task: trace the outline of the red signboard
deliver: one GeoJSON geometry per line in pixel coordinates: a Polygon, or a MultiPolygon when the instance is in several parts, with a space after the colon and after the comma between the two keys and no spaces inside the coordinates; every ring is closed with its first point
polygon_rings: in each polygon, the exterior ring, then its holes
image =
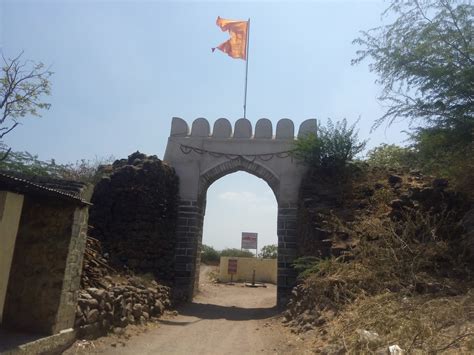
{"type": "Polygon", "coordinates": [[[259,234],[255,233],[242,232],[242,244],[241,244],[243,249],[257,249],[257,241],[258,235],[259,234]]]}
{"type": "Polygon", "coordinates": [[[236,274],[237,272],[237,264],[238,260],[236,259],[229,259],[228,262],[228,274],[236,274]]]}

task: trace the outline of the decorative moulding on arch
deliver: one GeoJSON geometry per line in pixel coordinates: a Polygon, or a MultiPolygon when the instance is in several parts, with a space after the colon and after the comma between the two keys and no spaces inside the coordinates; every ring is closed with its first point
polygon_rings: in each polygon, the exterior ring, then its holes
{"type": "Polygon", "coordinates": [[[242,119],[237,120],[235,124],[235,126],[233,138],[251,138],[252,134],[252,126],[249,120],[244,118],[240,118],[242,119]]]}
{"type": "Polygon", "coordinates": [[[244,158],[243,156],[238,158],[229,160],[223,163],[221,163],[207,170],[200,175],[199,180],[199,196],[205,196],[206,191],[212,183],[224,176],[239,171],[244,171],[262,179],[268,184],[273,191],[278,202],[278,194],[280,182],[276,174],[267,168],[257,163],[244,158]]]}
{"type": "Polygon", "coordinates": [[[272,123],[269,119],[263,118],[257,121],[255,128],[255,133],[254,137],[257,138],[271,139],[273,136],[272,123]]]}
{"type": "Polygon", "coordinates": [[[232,126],[229,121],[225,118],[220,118],[214,123],[212,135],[215,138],[230,138],[232,135],[232,126]]]}
{"type": "Polygon", "coordinates": [[[292,121],[289,119],[285,118],[278,121],[276,130],[276,134],[275,138],[278,139],[294,139],[294,125],[292,121]]]}
{"type": "Polygon", "coordinates": [[[315,119],[310,119],[303,121],[300,125],[298,134],[298,138],[299,138],[303,137],[309,133],[313,133],[316,134],[317,124],[317,120],[315,119]]]}
{"type": "Polygon", "coordinates": [[[172,120],[171,131],[170,135],[173,136],[185,136],[189,135],[189,128],[187,122],[181,118],[177,117],[173,117],[172,120]]]}
{"type": "Polygon", "coordinates": [[[209,137],[210,135],[210,126],[208,121],[204,118],[197,118],[193,123],[192,125],[191,136],[200,137],[209,137]]]}

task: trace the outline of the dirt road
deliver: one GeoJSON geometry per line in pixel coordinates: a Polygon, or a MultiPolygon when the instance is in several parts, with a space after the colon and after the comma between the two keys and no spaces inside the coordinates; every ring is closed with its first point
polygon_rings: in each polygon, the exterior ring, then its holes
{"type": "Polygon", "coordinates": [[[160,320],[158,325],[148,327],[138,334],[125,341],[110,336],[95,343],[94,348],[89,348],[88,353],[119,354],[270,354],[302,354],[301,349],[297,349],[295,342],[297,338],[288,332],[277,319],[278,311],[275,306],[276,302],[276,286],[270,285],[266,288],[252,288],[246,287],[241,284],[229,285],[211,283],[208,276],[211,267],[203,267],[201,273],[201,279],[200,292],[192,302],[178,309],[179,315],[166,317],[160,320]]]}

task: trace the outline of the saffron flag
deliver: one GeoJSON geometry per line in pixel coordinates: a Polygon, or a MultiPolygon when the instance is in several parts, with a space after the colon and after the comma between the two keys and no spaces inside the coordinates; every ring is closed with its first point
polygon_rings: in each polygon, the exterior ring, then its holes
{"type": "Polygon", "coordinates": [[[212,48],[213,53],[216,48],[227,54],[233,58],[240,58],[246,61],[247,57],[247,45],[248,25],[248,21],[240,21],[223,19],[218,17],[215,23],[220,27],[222,31],[228,31],[230,35],[230,39],[224,42],[215,48],[212,48]]]}

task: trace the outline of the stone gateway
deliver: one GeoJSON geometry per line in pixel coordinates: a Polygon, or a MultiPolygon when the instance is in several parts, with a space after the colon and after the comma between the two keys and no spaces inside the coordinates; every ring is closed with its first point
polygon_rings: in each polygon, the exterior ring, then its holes
{"type": "MultiPolygon", "coordinates": [[[[295,140],[294,123],[288,119],[282,119],[277,123],[275,135],[273,133],[272,122],[264,118],[257,121],[254,132],[249,119],[238,119],[233,129],[228,119],[221,118],[216,121],[211,134],[210,124],[205,118],[199,118],[194,121],[190,130],[185,120],[176,117],[172,119],[171,132],[163,160],[173,167],[180,180],[180,200],[178,215],[175,266],[175,287],[178,296],[190,300],[197,290],[199,283],[199,269],[203,222],[205,211],[207,190],[212,183],[225,175],[239,171],[245,171],[266,181],[274,193],[278,204],[278,252],[277,303],[283,306],[296,280],[296,273],[292,267],[297,251],[297,237],[296,233],[297,205],[300,184],[307,168],[293,159],[291,152],[295,140]]],[[[310,132],[316,132],[317,119],[308,119],[299,126],[298,138],[310,132]]]]}

